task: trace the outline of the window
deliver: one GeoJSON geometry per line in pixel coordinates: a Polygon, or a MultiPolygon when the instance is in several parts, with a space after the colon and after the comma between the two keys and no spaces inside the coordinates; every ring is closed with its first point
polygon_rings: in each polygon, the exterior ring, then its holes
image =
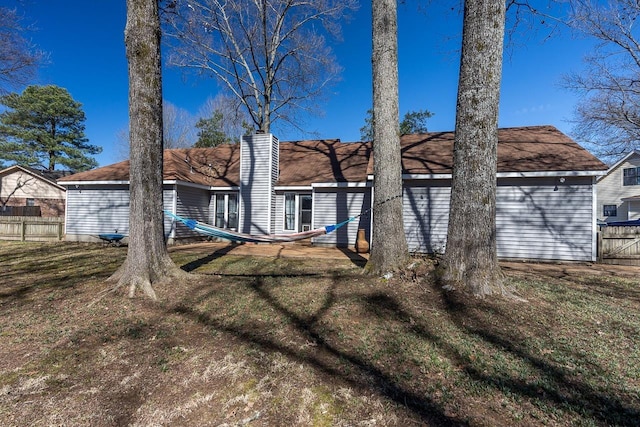
{"type": "Polygon", "coordinates": [[[235,193],[221,193],[215,195],[215,226],[219,228],[237,229],[238,223],[238,195],[235,193]]]}
{"type": "Polygon", "coordinates": [[[296,221],[296,195],[293,193],[285,193],[285,202],[284,217],[285,215],[284,224],[284,230],[294,230],[296,229],[295,225],[296,221]]]}
{"type": "Polygon", "coordinates": [[[35,200],[32,198],[27,198],[26,201],[26,206],[35,206],[35,200]]]}
{"type": "Polygon", "coordinates": [[[640,167],[635,167],[631,168],[627,168],[623,169],[623,186],[640,185],[640,167]]]}
{"type": "Polygon", "coordinates": [[[309,194],[285,193],[284,198],[284,231],[306,231],[311,229],[312,223],[312,196],[309,194]]]}
{"type": "Polygon", "coordinates": [[[617,205],[603,205],[603,216],[608,217],[616,217],[617,215],[617,205]]]}
{"type": "Polygon", "coordinates": [[[300,198],[300,231],[307,231],[311,230],[312,216],[312,195],[301,195],[300,198]]]}

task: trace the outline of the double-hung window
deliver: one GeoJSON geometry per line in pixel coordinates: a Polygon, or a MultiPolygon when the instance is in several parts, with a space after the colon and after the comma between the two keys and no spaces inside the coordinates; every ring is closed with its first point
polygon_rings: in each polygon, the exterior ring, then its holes
{"type": "Polygon", "coordinates": [[[640,185],[640,167],[635,167],[631,168],[627,168],[623,169],[623,186],[640,185]]]}
{"type": "Polygon", "coordinates": [[[617,205],[603,205],[603,216],[608,217],[616,217],[617,215],[617,205]]]}
{"type": "Polygon", "coordinates": [[[215,195],[215,226],[219,228],[233,229],[237,229],[238,223],[238,197],[237,193],[220,193],[215,195]]]}

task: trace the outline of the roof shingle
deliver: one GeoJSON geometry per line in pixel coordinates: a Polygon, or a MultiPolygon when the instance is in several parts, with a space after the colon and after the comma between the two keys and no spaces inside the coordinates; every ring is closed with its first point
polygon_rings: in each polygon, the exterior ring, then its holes
{"type": "MultiPolygon", "coordinates": [[[[364,182],[373,171],[373,164],[371,143],[356,142],[344,144],[338,140],[308,140],[310,141],[280,142],[280,168],[278,186],[305,186],[317,183],[364,182]]],[[[498,172],[606,171],[607,166],[553,126],[535,126],[498,129],[498,172]]],[[[213,148],[197,148],[164,150],[164,179],[188,182],[214,187],[239,186],[239,145],[223,145],[213,148]]],[[[416,175],[447,174],[452,173],[454,132],[436,132],[427,134],[405,135],[401,138],[403,173],[416,175]]],[[[58,182],[71,181],[127,181],[129,176],[129,161],[119,163],[61,178],[58,182]]]]}

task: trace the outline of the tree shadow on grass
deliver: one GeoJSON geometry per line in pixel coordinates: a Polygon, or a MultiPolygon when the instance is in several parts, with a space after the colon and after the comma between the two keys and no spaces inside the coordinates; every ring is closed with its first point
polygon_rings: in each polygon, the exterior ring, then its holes
{"type": "Polygon", "coordinates": [[[200,267],[209,263],[229,253],[234,249],[241,245],[238,243],[231,243],[219,249],[204,257],[199,258],[184,265],[179,268],[187,272],[192,272],[200,267]]]}
{"type": "MultiPolygon", "coordinates": [[[[506,393],[540,402],[545,405],[562,408],[584,417],[590,418],[606,425],[637,426],[640,419],[640,409],[621,402],[615,393],[607,393],[595,388],[569,368],[563,368],[531,352],[526,346],[525,340],[518,340],[500,330],[500,322],[516,322],[506,313],[500,313],[496,310],[490,310],[495,322],[488,322],[489,317],[484,318],[479,313],[488,307],[476,307],[482,303],[478,300],[472,302],[458,292],[450,292],[442,290],[442,296],[446,304],[450,319],[463,332],[482,341],[497,352],[508,353],[517,360],[523,362],[538,375],[525,379],[504,372],[490,375],[481,367],[468,361],[458,350],[450,346],[445,342],[440,342],[441,346],[449,347],[449,353],[460,362],[468,376],[474,380],[506,393]],[[504,317],[496,322],[496,317],[504,317]]],[[[416,333],[427,333],[417,328],[416,333]]],[[[611,390],[619,393],[623,390],[611,390]]]]}
{"type": "MultiPolygon", "coordinates": [[[[264,276],[256,276],[247,285],[254,294],[287,320],[296,333],[313,343],[312,350],[305,350],[271,336],[268,331],[256,329],[253,324],[233,326],[227,325],[207,313],[192,308],[194,301],[185,301],[173,308],[173,313],[181,314],[210,328],[228,333],[247,343],[257,346],[265,351],[282,353],[292,360],[312,366],[319,371],[358,389],[372,391],[407,409],[427,425],[448,426],[467,426],[467,422],[445,414],[444,408],[426,395],[404,388],[391,374],[377,366],[365,357],[358,355],[351,349],[341,348],[331,342],[320,321],[323,317],[339,300],[336,294],[337,281],[333,280],[321,307],[307,316],[300,315],[278,300],[266,283],[264,276]]],[[[209,295],[205,294],[196,299],[201,301],[208,299],[209,295]]]]}
{"type": "Polygon", "coordinates": [[[464,381],[483,390],[488,389],[517,401],[522,399],[540,407],[542,412],[549,413],[545,407],[557,408],[568,413],[564,417],[580,416],[607,425],[635,426],[640,416],[640,409],[621,399],[625,391],[610,386],[599,388],[572,371],[536,354],[510,328],[505,332],[499,322],[513,322],[509,315],[514,308],[511,304],[502,309],[490,303],[478,307],[478,302],[458,298],[456,293],[429,294],[429,298],[440,298],[450,326],[490,354],[515,360],[515,364],[525,366],[530,377],[504,368],[483,354],[469,356],[470,345],[457,342],[437,327],[437,321],[408,308],[405,301],[381,288],[373,291],[343,295],[339,290],[341,277],[336,275],[323,295],[321,305],[308,313],[300,314],[295,306],[278,296],[278,288],[283,285],[278,274],[238,278],[244,287],[281,316],[293,330],[291,334],[314,344],[311,349],[298,347],[290,341],[279,340],[269,328],[257,328],[255,323],[229,323],[194,308],[196,304],[209,299],[216,292],[202,287],[196,300],[184,300],[172,309],[173,313],[181,314],[210,328],[228,333],[267,352],[278,352],[297,362],[304,363],[331,377],[363,390],[372,391],[406,408],[426,425],[469,425],[462,416],[451,415],[441,402],[430,396],[428,377],[408,381],[402,378],[404,356],[403,339],[432,344],[466,377],[464,381]],[[353,298],[357,299],[373,325],[392,325],[381,329],[371,353],[359,351],[351,344],[342,344],[326,327],[326,321],[336,307],[353,298]],[[373,353],[382,353],[389,364],[381,363],[373,353]],[[489,368],[476,360],[476,356],[490,364],[489,368]]]}

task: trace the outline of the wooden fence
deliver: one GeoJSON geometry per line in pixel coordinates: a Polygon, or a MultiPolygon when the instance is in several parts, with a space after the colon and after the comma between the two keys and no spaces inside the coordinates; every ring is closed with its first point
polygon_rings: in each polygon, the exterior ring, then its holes
{"type": "Polygon", "coordinates": [[[57,240],[62,240],[64,235],[64,218],[58,217],[10,216],[0,216],[0,240],[42,241],[57,240]]]}
{"type": "Polygon", "coordinates": [[[606,226],[601,228],[598,234],[598,261],[607,264],[630,265],[640,265],[640,226],[606,226]]]}

